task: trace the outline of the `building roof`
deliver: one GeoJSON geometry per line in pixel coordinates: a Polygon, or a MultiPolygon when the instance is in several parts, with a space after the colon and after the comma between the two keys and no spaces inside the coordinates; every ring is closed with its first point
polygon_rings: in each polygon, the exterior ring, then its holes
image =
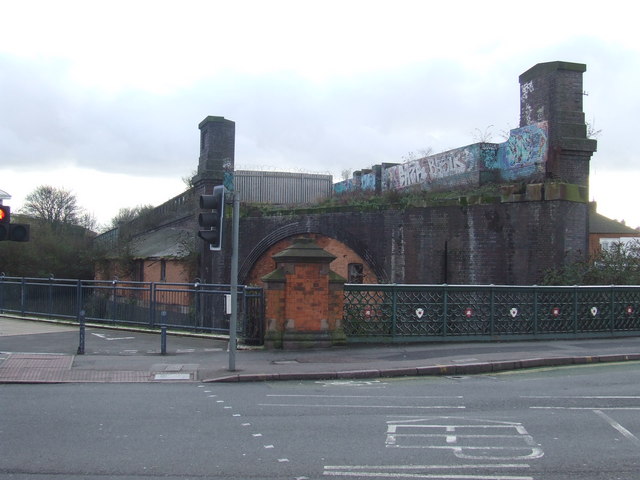
{"type": "Polygon", "coordinates": [[[640,232],[618,221],[610,219],[602,215],[592,211],[589,215],[589,234],[609,234],[632,235],[640,236],[640,232]]]}
{"type": "Polygon", "coordinates": [[[189,255],[193,250],[194,241],[195,235],[193,231],[189,230],[174,228],[164,228],[141,235],[135,238],[131,243],[131,253],[134,259],[161,258],[183,258],[189,255]]]}

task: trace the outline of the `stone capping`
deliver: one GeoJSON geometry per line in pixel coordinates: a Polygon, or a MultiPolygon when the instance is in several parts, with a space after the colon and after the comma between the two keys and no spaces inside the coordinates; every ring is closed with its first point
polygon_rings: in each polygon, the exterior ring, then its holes
{"type": "Polygon", "coordinates": [[[532,201],[545,201],[562,200],[580,203],[588,203],[588,188],[580,185],[565,183],[538,183],[536,184],[520,184],[508,185],[501,187],[502,196],[501,201],[505,203],[532,201]]]}
{"type": "Polygon", "coordinates": [[[529,81],[535,78],[560,70],[566,70],[581,73],[586,72],[586,64],[561,61],[551,61],[553,62],[540,63],[534,66],[519,76],[519,81],[521,84],[529,81]]]}
{"type": "Polygon", "coordinates": [[[284,250],[276,254],[272,257],[276,262],[276,264],[285,263],[295,263],[299,262],[308,263],[331,263],[336,257],[318,246],[312,238],[298,238],[293,240],[292,245],[284,250]]]}

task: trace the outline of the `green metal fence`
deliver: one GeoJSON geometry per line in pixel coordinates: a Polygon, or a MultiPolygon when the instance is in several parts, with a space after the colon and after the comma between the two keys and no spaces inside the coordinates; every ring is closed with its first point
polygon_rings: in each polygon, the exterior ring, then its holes
{"type": "MultiPolygon", "coordinates": [[[[10,277],[0,276],[0,313],[79,320],[81,315],[86,321],[107,325],[134,325],[149,328],[159,328],[163,326],[178,330],[229,334],[229,285],[135,282],[113,280],[104,281],[10,277]]],[[[263,340],[264,308],[263,292],[261,288],[238,286],[238,336],[249,344],[261,344],[263,340]]]]}
{"type": "Polygon", "coordinates": [[[553,337],[595,337],[623,335],[640,335],[640,287],[613,286],[605,287],[473,286],[430,285],[365,285],[347,284],[345,288],[344,327],[348,339],[353,342],[406,341],[445,341],[548,338],[553,337]]]}

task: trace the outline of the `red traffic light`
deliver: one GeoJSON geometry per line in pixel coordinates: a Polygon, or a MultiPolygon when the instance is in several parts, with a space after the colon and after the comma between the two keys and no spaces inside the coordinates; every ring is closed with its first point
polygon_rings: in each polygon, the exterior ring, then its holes
{"type": "Polygon", "coordinates": [[[0,205],[0,223],[10,223],[10,208],[11,207],[7,206],[0,205]]]}
{"type": "Polygon", "coordinates": [[[30,225],[26,224],[14,224],[10,223],[10,207],[8,206],[0,205],[0,241],[28,242],[30,239],[30,225]]]}

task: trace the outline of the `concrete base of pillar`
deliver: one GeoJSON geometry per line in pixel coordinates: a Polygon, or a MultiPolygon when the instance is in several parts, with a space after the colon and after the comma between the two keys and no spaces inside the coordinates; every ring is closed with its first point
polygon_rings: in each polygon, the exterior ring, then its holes
{"type": "Polygon", "coordinates": [[[327,331],[309,332],[300,332],[292,331],[278,332],[274,331],[268,332],[265,336],[264,346],[268,349],[284,349],[289,350],[313,348],[324,348],[346,344],[346,338],[345,333],[341,330],[332,332],[327,331]]]}

